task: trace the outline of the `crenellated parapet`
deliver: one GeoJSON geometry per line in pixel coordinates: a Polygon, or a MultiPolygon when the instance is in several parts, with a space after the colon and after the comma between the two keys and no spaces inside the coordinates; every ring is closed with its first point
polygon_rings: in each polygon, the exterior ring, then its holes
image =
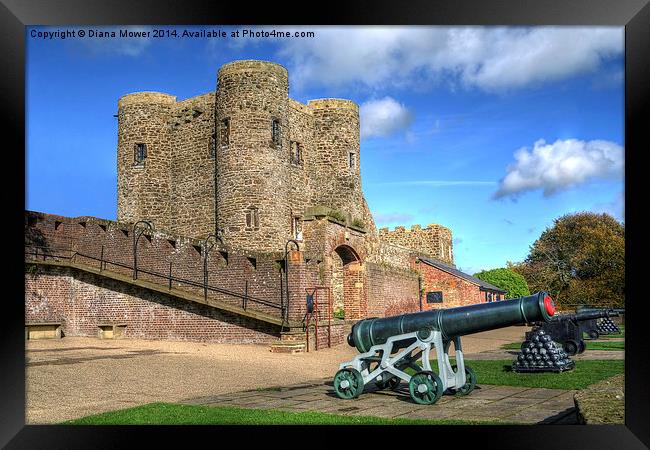
{"type": "Polygon", "coordinates": [[[453,243],[451,229],[438,224],[430,224],[424,228],[419,225],[413,225],[409,230],[402,226],[398,226],[391,230],[386,227],[379,229],[379,236],[380,240],[386,243],[403,247],[419,252],[423,253],[451,264],[454,264],[453,253],[453,243]]]}

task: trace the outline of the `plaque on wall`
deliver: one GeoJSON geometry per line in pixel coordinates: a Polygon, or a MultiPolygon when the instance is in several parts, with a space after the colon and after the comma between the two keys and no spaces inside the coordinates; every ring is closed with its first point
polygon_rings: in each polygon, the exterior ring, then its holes
{"type": "Polygon", "coordinates": [[[443,301],[443,295],[442,291],[434,291],[432,292],[427,292],[426,297],[426,302],[429,303],[442,303],[443,301]]]}

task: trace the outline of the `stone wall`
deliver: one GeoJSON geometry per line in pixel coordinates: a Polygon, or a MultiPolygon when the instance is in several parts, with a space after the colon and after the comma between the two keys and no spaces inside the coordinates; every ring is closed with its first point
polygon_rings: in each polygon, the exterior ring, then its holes
{"type": "Polygon", "coordinates": [[[215,131],[215,93],[210,93],[175,103],[170,113],[169,126],[172,142],[172,162],[169,175],[170,185],[170,233],[202,238],[215,231],[214,200],[214,166],[215,160],[210,151],[211,141],[215,131]]]}
{"type": "Polygon", "coordinates": [[[122,96],[118,102],[118,143],[117,154],[118,196],[117,215],[119,221],[134,222],[143,219],[152,220],[159,228],[171,230],[172,226],[170,216],[171,207],[170,199],[172,159],[171,146],[172,140],[168,123],[170,112],[175,102],[175,97],[167,94],[150,92],[142,92],[122,96]],[[146,157],[143,164],[136,163],[134,147],[138,144],[146,144],[146,157]]]}
{"type": "Polygon", "coordinates": [[[289,197],[289,150],[288,75],[286,69],[279,65],[260,61],[238,61],[222,66],[218,74],[218,87],[216,95],[216,118],[220,128],[224,120],[229,120],[229,145],[219,145],[217,152],[217,203],[219,227],[224,228],[224,238],[235,247],[266,251],[282,251],[286,242],[291,236],[291,213],[289,197]],[[278,121],[279,141],[273,142],[273,121],[278,121]]]}
{"type": "Polygon", "coordinates": [[[424,254],[453,265],[453,244],[451,230],[440,225],[435,224],[431,224],[424,228],[418,225],[413,225],[410,230],[402,226],[395,227],[394,231],[387,228],[379,228],[379,236],[381,240],[387,243],[415,250],[424,254]]]}

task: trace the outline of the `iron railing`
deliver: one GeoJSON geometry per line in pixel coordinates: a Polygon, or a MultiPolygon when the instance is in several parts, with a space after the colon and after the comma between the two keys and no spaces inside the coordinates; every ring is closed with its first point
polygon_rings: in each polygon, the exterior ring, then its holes
{"type": "Polygon", "coordinates": [[[255,297],[248,294],[248,281],[245,281],[244,294],[234,291],[207,284],[206,276],[203,283],[178,277],[172,276],[172,263],[170,260],[169,271],[168,275],[115,261],[108,260],[104,256],[104,247],[102,246],[100,257],[93,256],[66,248],[60,247],[47,247],[41,246],[25,245],[25,256],[33,256],[36,261],[42,255],[44,261],[48,258],[55,259],[59,258],[75,262],[77,257],[85,258],[99,262],[99,268],[100,272],[106,269],[107,264],[128,269],[133,271],[134,280],[137,279],[137,273],[144,273],[156,277],[167,280],[170,291],[174,282],[203,289],[206,302],[208,291],[214,292],[240,299],[242,302],[242,308],[246,310],[249,302],[260,304],[271,308],[280,310],[280,315],[283,319],[285,314],[283,305],[278,305],[267,300],[255,297]],[[54,253],[53,251],[60,251],[60,253],[54,253]]]}

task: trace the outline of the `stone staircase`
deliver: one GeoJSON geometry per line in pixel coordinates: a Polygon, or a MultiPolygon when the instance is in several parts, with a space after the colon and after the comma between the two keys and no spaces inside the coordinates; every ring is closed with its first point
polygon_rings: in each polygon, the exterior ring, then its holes
{"type": "MultiPolygon", "coordinates": [[[[288,331],[282,333],[279,341],[271,345],[270,351],[274,353],[285,353],[292,354],[303,353],[307,351],[306,333],[303,331],[288,331]]],[[[352,326],[356,321],[345,322],[344,336],[347,336],[350,332],[352,326]]],[[[315,351],[315,342],[312,334],[310,337],[310,344],[309,351],[315,351]]]]}
{"type": "Polygon", "coordinates": [[[274,353],[290,353],[288,354],[303,353],[306,351],[306,333],[303,331],[291,331],[282,333],[279,341],[271,345],[270,351],[274,353]]]}

